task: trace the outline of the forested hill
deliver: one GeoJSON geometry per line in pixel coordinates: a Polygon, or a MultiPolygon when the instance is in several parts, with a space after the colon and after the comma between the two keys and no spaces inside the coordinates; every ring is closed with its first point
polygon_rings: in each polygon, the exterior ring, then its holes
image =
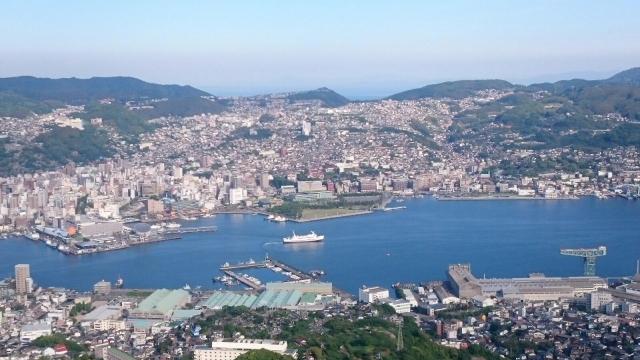
{"type": "Polygon", "coordinates": [[[608,85],[640,86],[640,67],[636,67],[618,73],[607,79],[597,80],[589,80],[579,79],[563,80],[552,83],[541,83],[525,86],[513,84],[503,80],[465,80],[445,82],[441,83],[428,85],[420,88],[408,90],[390,96],[385,99],[398,100],[413,100],[425,98],[442,98],[446,97],[460,99],[472,95],[477,91],[487,89],[498,89],[517,88],[521,91],[529,92],[542,91],[547,91],[553,93],[561,93],[567,90],[608,85]]]}
{"type": "Polygon", "coordinates": [[[303,100],[322,100],[327,107],[337,107],[345,105],[351,102],[350,100],[334,91],[324,87],[316,90],[300,92],[292,94],[287,97],[290,101],[303,100]]]}
{"type": "Polygon", "coordinates": [[[124,101],[145,98],[175,98],[205,96],[210,94],[190,86],[170,85],[162,85],[150,83],[131,77],[96,77],[88,79],[70,78],[55,79],[20,76],[21,77],[0,78],[0,91],[9,91],[37,101],[50,100],[56,100],[71,104],[83,104],[92,100],[112,98],[118,101],[124,101]]]}
{"type": "Polygon", "coordinates": [[[460,80],[429,85],[416,89],[409,90],[387,97],[387,99],[396,100],[413,100],[425,98],[441,98],[445,97],[457,99],[463,98],[472,95],[477,91],[487,89],[505,89],[514,87],[514,85],[504,80],[460,80]]]}

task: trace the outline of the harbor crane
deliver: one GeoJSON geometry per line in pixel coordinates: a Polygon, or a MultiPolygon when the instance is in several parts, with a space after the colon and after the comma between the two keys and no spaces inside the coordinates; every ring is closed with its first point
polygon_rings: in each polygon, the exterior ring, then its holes
{"type": "Polygon", "coordinates": [[[574,256],[582,257],[584,261],[584,267],[583,276],[595,276],[596,257],[606,255],[606,246],[600,246],[596,248],[592,248],[584,249],[586,248],[574,249],[560,249],[561,255],[574,256]]]}

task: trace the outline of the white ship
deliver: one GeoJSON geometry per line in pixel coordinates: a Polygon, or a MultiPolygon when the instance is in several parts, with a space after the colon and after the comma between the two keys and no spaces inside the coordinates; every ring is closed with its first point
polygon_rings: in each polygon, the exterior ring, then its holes
{"type": "Polygon", "coordinates": [[[315,242],[319,242],[324,240],[324,235],[318,235],[314,232],[312,230],[310,234],[300,236],[295,234],[295,231],[291,237],[287,237],[283,238],[283,243],[294,243],[315,242]]]}
{"type": "Polygon", "coordinates": [[[29,239],[32,240],[36,241],[40,239],[39,234],[34,232],[35,233],[25,233],[25,235],[24,236],[29,239]]]}
{"type": "Polygon", "coordinates": [[[168,229],[176,229],[181,227],[181,225],[177,223],[170,223],[165,225],[165,227],[168,229]]]}

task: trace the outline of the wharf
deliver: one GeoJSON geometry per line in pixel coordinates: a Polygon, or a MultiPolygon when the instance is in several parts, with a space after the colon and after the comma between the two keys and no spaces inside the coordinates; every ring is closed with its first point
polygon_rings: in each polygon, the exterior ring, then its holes
{"type": "Polygon", "coordinates": [[[260,284],[258,284],[247,278],[243,276],[241,276],[230,270],[224,270],[225,275],[229,276],[233,278],[239,282],[252,288],[256,290],[264,290],[264,286],[260,284]]]}
{"type": "Polygon", "coordinates": [[[327,220],[340,218],[356,216],[369,214],[373,213],[373,211],[368,210],[364,211],[357,212],[338,215],[333,215],[315,218],[301,219],[287,219],[287,221],[291,221],[297,223],[303,223],[315,221],[327,220]]]}
{"type": "Polygon", "coordinates": [[[163,234],[178,234],[197,233],[210,232],[214,232],[218,231],[216,226],[211,226],[209,227],[203,227],[183,228],[169,229],[165,229],[160,233],[163,234]]]}
{"type": "Polygon", "coordinates": [[[466,196],[452,197],[446,197],[440,196],[435,198],[439,201],[491,201],[514,200],[541,201],[569,200],[579,200],[579,197],[558,197],[554,198],[538,197],[512,196],[486,196],[470,197],[466,196]]]}
{"type": "Polygon", "coordinates": [[[218,210],[220,211],[215,211],[212,213],[217,214],[228,214],[235,215],[233,214],[240,215],[260,215],[267,216],[270,214],[268,213],[263,211],[255,210],[218,210]]]}
{"type": "Polygon", "coordinates": [[[234,277],[234,270],[248,269],[255,268],[266,268],[268,264],[270,266],[275,266],[280,268],[284,271],[286,271],[299,277],[300,279],[297,281],[310,281],[316,277],[311,274],[298,269],[290,265],[284,263],[280,261],[273,259],[267,257],[263,262],[258,262],[252,261],[245,263],[241,263],[233,265],[225,264],[225,266],[220,267],[220,270],[226,274],[235,278],[239,281],[253,287],[245,281],[240,280],[236,274],[234,277]]]}

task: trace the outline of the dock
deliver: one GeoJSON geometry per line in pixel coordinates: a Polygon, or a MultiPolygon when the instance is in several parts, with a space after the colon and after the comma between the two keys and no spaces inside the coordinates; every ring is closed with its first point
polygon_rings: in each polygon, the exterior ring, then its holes
{"type": "Polygon", "coordinates": [[[269,266],[279,267],[283,270],[299,277],[298,282],[309,282],[313,279],[316,279],[320,272],[318,269],[315,276],[313,274],[305,272],[275,259],[271,259],[267,257],[264,261],[260,262],[251,261],[244,263],[240,263],[231,265],[227,263],[220,267],[220,271],[224,272],[225,274],[234,278],[244,284],[257,289],[262,287],[257,287],[250,281],[234,273],[235,270],[265,268],[269,266]]]}
{"type": "Polygon", "coordinates": [[[165,229],[161,232],[158,233],[162,234],[178,234],[197,233],[212,232],[216,232],[218,227],[214,226],[209,226],[211,227],[203,227],[183,228],[169,229],[165,229]]]}
{"type": "Polygon", "coordinates": [[[258,284],[245,277],[241,276],[230,270],[227,270],[223,271],[226,275],[233,278],[239,282],[256,290],[264,290],[264,285],[258,284]]]}

